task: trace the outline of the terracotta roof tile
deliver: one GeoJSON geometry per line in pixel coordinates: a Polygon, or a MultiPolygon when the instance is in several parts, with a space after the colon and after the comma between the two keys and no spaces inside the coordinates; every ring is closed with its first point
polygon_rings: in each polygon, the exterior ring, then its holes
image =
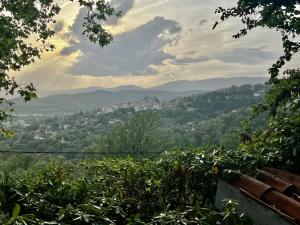
{"type": "Polygon", "coordinates": [[[281,193],[290,194],[291,194],[296,191],[296,187],[292,184],[268,172],[262,170],[258,170],[257,179],[269,185],[281,193]]]}
{"type": "Polygon", "coordinates": [[[258,170],[256,178],[245,175],[241,175],[239,180],[236,180],[234,183],[243,190],[244,193],[262,201],[272,208],[276,211],[285,214],[286,216],[300,224],[300,195],[299,197],[300,189],[300,176],[284,171],[272,168],[265,168],[262,170],[258,170]]]}
{"type": "Polygon", "coordinates": [[[297,189],[300,190],[300,176],[298,175],[293,174],[289,172],[273,168],[266,167],[268,168],[263,168],[263,170],[272,174],[276,176],[281,178],[281,179],[286,181],[296,186],[297,189]]]}
{"type": "Polygon", "coordinates": [[[272,187],[258,180],[251,177],[245,175],[241,175],[240,180],[236,181],[236,184],[246,190],[251,194],[256,197],[260,199],[264,194],[266,192],[273,188],[272,187]]]}

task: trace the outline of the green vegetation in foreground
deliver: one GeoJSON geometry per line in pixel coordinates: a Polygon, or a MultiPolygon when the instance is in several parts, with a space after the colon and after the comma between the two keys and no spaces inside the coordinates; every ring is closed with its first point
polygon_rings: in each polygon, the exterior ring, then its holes
{"type": "Polygon", "coordinates": [[[111,225],[116,224],[196,224],[247,225],[252,223],[244,214],[239,215],[236,210],[237,203],[233,201],[224,201],[225,205],[224,211],[218,211],[214,205],[214,200],[216,189],[216,174],[210,171],[213,165],[217,165],[219,169],[238,166],[239,162],[249,162],[238,158],[235,152],[225,153],[221,150],[186,148],[164,154],[156,160],[146,160],[136,161],[132,159],[115,159],[93,160],[77,162],[56,161],[51,163],[38,163],[25,170],[19,169],[12,173],[1,174],[0,193],[0,223],[5,224],[52,224],[62,225],[107,224],[111,225]]]}
{"type": "MultiPolygon", "coordinates": [[[[94,161],[89,161],[74,163],[58,162],[35,165],[24,171],[20,169],[14,172],[2,173],[0,199],[0,220],[2,224],[10,225],[15,224],[55,224],[59,225],[78,224],[202,224],[244,225],[252,223],[244,216],[236,214],[236,203],[227,201],[224,212],[219,212],[213,205],[216,182],[215,175],[211,170],[212,166],[217,168],[223,174],[226,170],[242,168],[253,169],[265,164],[273,164],[299,173],[299,113],[300,69],[288,70],[280,77],[280,70],[300,49],[300,44],[297,39],[300,33],[299,22],[299,0],[293,1],[251,1],[239,0],[236,7],[228,9],[219,8],[215,11],[221,14],[221,21],[234,17],[241,18],[246,27],[233,37],[237,38],[242,37],[255,27],[265,27],[281,31],[284,53],[270,69],[270,88],[262,104],[257,108],[257,112],[270,112],[270,117],[267,126],[254,134],[251,142],[234,151],[224,151],[224,149],[182,149],[165,155],[154,161],[135,161],[131,159],[94,161]]],[[[29,34],[36,34],[43,44],[54,34],[47,26],[60,9],[52,0],[44,1],[41,8],[37,9],[34,1],[25,1],[27,7],[14,1],[7,1],[2,9],[5,13],[0,17],[4,22],[1,27],[8,35],[0,42],[3,52],[0,60],[4,62],[0,66],[1,86],[6,94],[13,94],[16,90],[26,101],[36,96],[32,84],[23,88],[8,77],[7,72],[18,70],[34,61],[34,57],[39,56],[42,50],[53,49],[53,45],[39,49],[31,47],[31,43],[27,41],[29,34]],[[27,9],[33,9],[34,13],[28,15],[27,9]],[[6,18],[15,14],[19,15],[12,19],[6,18]]],[[[99,4],[95,13],[90,13],[86,19],[90,23],[85,23],[86,33],[92,42],[98,42],[102,46],[111,41],[111,36],[94,22],[98,13],[105,12],[102,18],[116,13],[107,5],[99,4]]],[[[6,120],[11,113],[7,109],[1,111],[0,121],[6,120]]],[[[80,0],[81,6],[92,7],[89,1],[80,0]]],[[[10,104],[6,99],[2,99],[1,104],[10,104]]]]}

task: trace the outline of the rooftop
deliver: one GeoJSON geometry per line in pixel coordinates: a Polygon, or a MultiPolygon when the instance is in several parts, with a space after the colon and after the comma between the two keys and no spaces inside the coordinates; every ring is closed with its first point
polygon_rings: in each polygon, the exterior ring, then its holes
{"type": "MultiPolygon", "coordinates": [[[[239,175],[239,179],[235,179],[229,183],[239,189],[241,193],[242,193],[251,199],[265,208],[269,208],[270,209],[277,214],[279,214],[292,224],[300,224],[300,176],[291,173],[286,171],[280,170],[273,168],[264,168],[261,170],[257,170],[256,174],[252,176],[241,174],[239,175]]],[[[227,195],[230,195],[230,192],[227,192],[227,195]]],[[[233,196],[225,196],[229,198],[233,196]]]]}

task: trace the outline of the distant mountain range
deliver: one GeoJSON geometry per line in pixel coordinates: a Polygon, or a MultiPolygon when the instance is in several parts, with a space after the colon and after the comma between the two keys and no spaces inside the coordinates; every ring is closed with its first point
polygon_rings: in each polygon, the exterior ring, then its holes
{"type": "Polygon", "coordinates": [[[187,91],[195,90],[210,91],[226,88],[230,87],[234,85],[239,86],[246,84],[250,84],[252,85],[265,83],[268,79],[264,77],[233,77],[231,78],[217,78],[202,80],[195,80],[191,81],[185,80],[176,81],[164,84],[163,85],[150,88],[152,90],[157,90],[172,91],[176,92],[187,91]]]}
{"type": "Polygon", "coordinates": [[[145,90],[150,90],[152,89],[147,89],[134,85],[128,85],[126,86],[120,86],[113,88],[108,88],[98,87],[94,86],[80,89],[76,89],[68,91],[59,91],[59,94],[68,94],[83,93],[97,91],[107,91],[111,92],[124,91],[128,91],[145,90]]]}
{"type": "Polygon", "coordinates": [[[260,77],[248,78],[250,77],[236,77],[232,78],[218,78],[205,80],[191,81],[183,80],[169,83],[159,86],[145,89],[134,85],[115,87],[117,88],[109,88],[92,87],[65,92],[61,94],[51,95],[34,100],[28,103],[24,103],[21,99],[14,99],[16,114],[33,114],[52,115],[74,113],[82,111],[84,112],[89,111],[108,105],[110,105],[122,102],[135,101],[145,97],[156,97],[162,101],[174,99],[179,96],[183,97],[219,89],[227,88],[235,85],[239,86],[245,84],[254,84],[263,83],[268,79],[260,77]]]}
{"type": "Polygon", "coordinates": [[[121,86],[113,88],[109,88],[97,87],[95,86],[81,89],[77,89],[68,91],[59,91],[60,94],[67,93],[69,94],[76,93],[90,92],[100,90],[107,91],[111,91],[113,92],[118,91],[149,90],[175,92],[203,91],[211,91],[230,87],[234,85],[239,86],[246,84],[262,84],[266,82],[268,78],[262,77],[232,77],[230,78],[215,78],[203,80],[182,80],[171,82],[158,86],[151,87],[149,88],[145,88],[134,85],[121,86]]]}

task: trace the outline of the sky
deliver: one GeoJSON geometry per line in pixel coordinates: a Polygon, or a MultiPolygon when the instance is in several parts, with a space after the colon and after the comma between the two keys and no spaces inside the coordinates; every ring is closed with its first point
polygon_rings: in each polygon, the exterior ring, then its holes
{"type": "MultiPolygon", "coordinates": [[[[45,54],[33,64],[24,68],[20,71],[12,74],[20,83],[33,82],[40,94],[44,95],[59,91],[84,88],[93,86],[106,87],[113,87],[127,85],[136,85],[144,87],[150,87],[177,80],[198,80],[221,77],[249,76],[247,77],[267,76],[267,70],[274,61],[282,54],[280,33],[264,29],[257,29],[250,32],[247,36],[237,40],[232,38],[233,34],[237,33],[242,26],[239,20],[233,19],[223,23],[215,30],[211,30],[218,17],[213,11],[219,6],[226,7],[234,6],[235,1],[229,0],[111,0],[111,5],[124,12],[121,18],[110,18],[106,26],[114,36],[114,42],[103,48],[89,42],[81,33],[82,29],[81,24],[85,12],[75,3],[58,0],[63,9],[57,19],[55,27],[56,34],[52,41],[56,46],[55,51],[45,54]]],[[[292,67],[300,57],[298,56],[291,63],[292,67]]]]}

